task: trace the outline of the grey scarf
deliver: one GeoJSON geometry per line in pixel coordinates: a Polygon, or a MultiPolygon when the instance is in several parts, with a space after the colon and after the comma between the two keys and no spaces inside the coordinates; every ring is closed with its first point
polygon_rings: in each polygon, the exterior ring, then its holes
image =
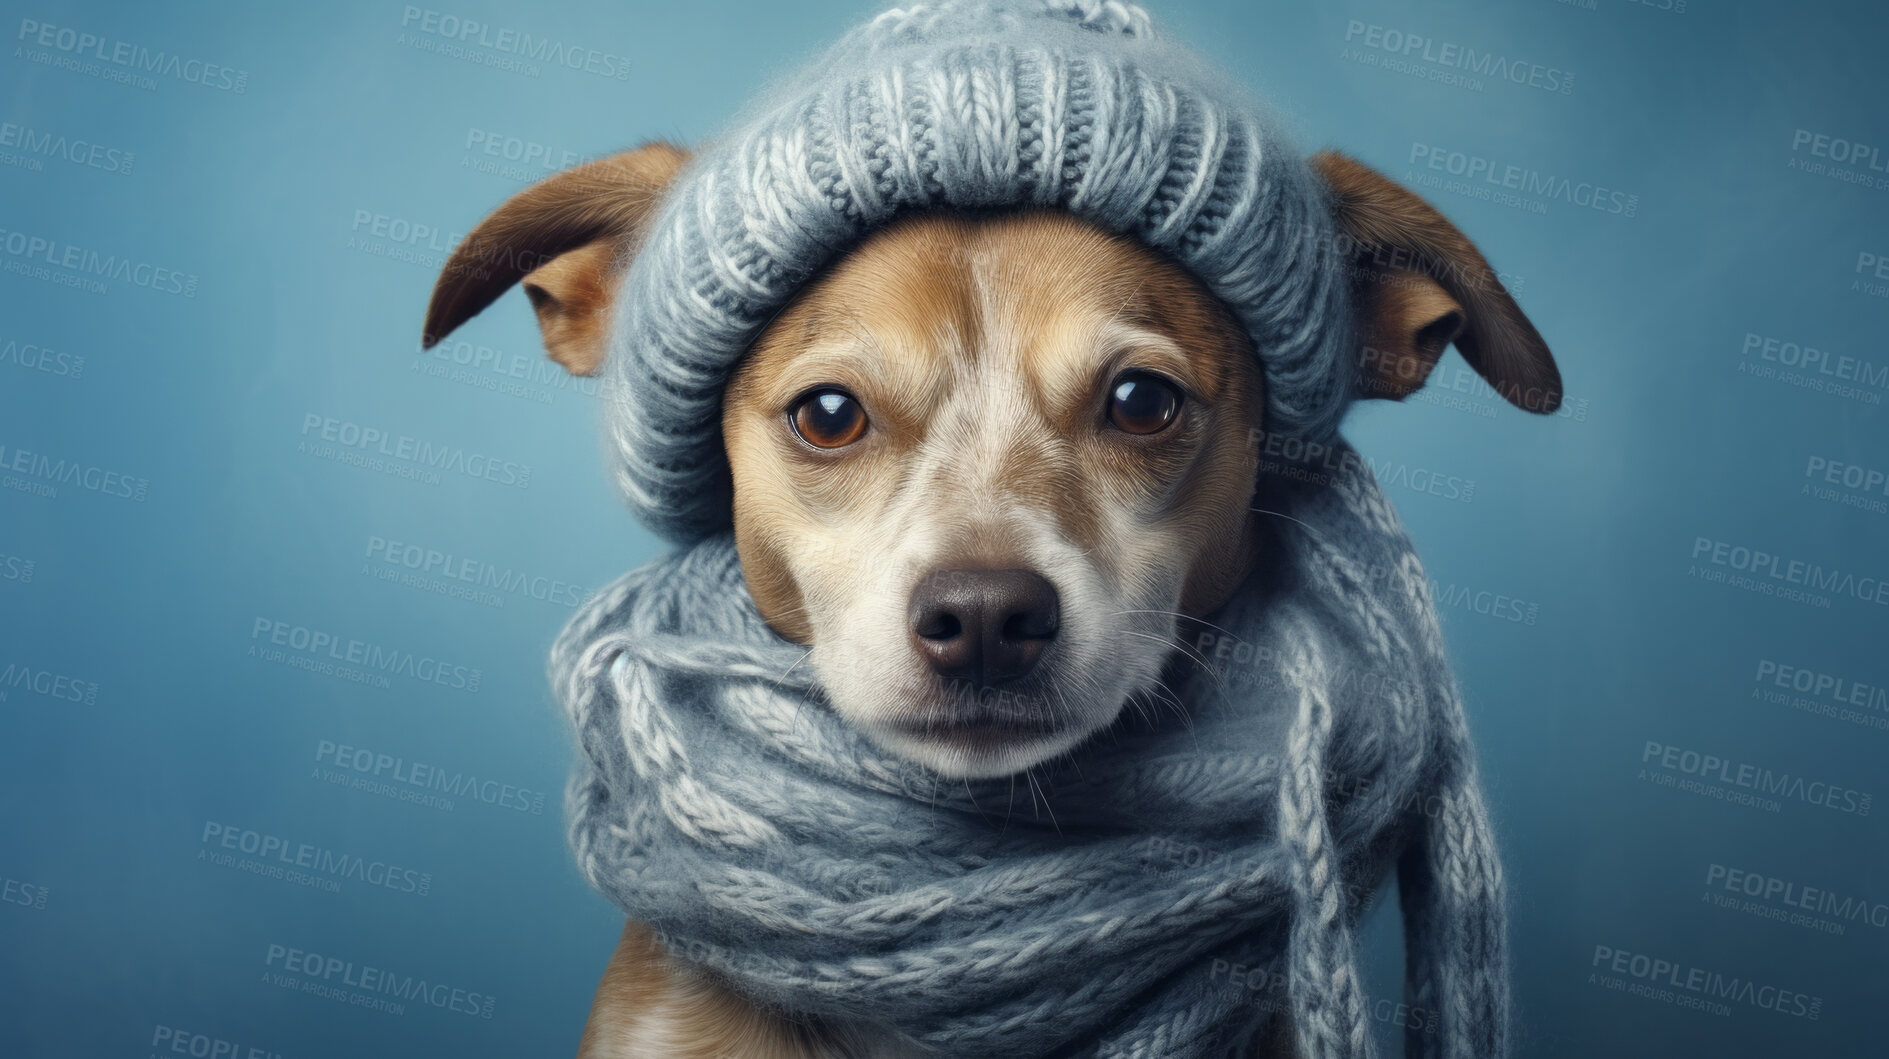
{"type": "Polygon", "coordinates": [[[1337,462],[1263,480],[1255,504],[1275,516],[1262,568],[1210,622],[1179,629],[1171,685],[1181,709],[1132,710],[1070,757],[1015,780],[946,782],[876,748],[826,708],[804,652],[764,626],[745,587],[730,536],[714,536],[623,576],[574,617],[553,649],[550,671],[584,751],[567,795],[571,841],[586,877],[633,919],[651,925],[674,952],[756,1002],[810,1015],[880,1024],[943,1055],[1200,1057],[1233,1054],[1287,1012],[1300,1057],[1369,1057],[1374,1017],[1403,1025],[1406,1055],[1466,1059],[1504,1054],[1506,998],[1501,876],[1427,582],[1395,513],[1355,454],[1341,443],[1337,462]],[[1352,926],[1394,865],[1399,882],[1408,958],[1403,1006],[1368,1001],[1357,975],[1352,926]]]}

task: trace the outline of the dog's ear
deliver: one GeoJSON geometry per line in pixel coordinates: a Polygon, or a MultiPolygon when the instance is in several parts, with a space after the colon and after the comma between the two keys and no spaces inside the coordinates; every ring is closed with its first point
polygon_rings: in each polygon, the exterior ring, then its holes
{"type": "Polygon", "coordinates": [[[1472,242],[1429,203],[1396,182],[1342,154],[1324,150],[1310,160],[1330,189],[1341,258],[1351,277],[1361,339],[1361,396],[1401,399],[1420,388],[1446,347],[1454,342],[1466,361],[1507,401],[1529,412],[1552,413],[1562,401],[1562,381],[1546,344],[1472,242]]]}
{"type": "Polygon", "coordinates": [[[515,195],[482,222],[455,249],[435,284],[425,321],[421,347],[430,348],[521,280],[538,318],[548,355],[575,375],[593,375],[603,364],[615,286],[661,196],[688,158],[686,150],[664,142],[651,143],[561,172],[515,195]]]}

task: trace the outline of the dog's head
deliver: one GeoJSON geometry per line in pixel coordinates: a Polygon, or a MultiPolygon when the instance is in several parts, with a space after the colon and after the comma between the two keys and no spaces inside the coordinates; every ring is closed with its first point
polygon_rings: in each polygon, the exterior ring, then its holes
{"type": "MultiPolygon", "coordinates": [[[[1070,749],[1112,722],[1130,701],[1160,702],[1162,669],[1177,649],[1177,622],[1215,610],[1251,572],[1262,515],[1252,511],[1265,402],[1261,357],[1229,311],[1180,266],[1142,245],[1060,212],[911,214],[876,231],[817,275],[755,340],[723,396],[723,432],[733,477],[735,541],[760,614],[783,636],[806,645],[834,709],[878,743],[951,777],[1013,774],[1070,749]]],[[[1327,321],[1358,336],[1361,395],[1399,399],[1417,390],[1452,341],[1500,394],[1529,411],[1550,412],[1560,403],[1560,377],[1544,343],[1471,242],[1410,191],[1340,154],[1313,158],[1328,187],[1356,319],[1327,321]]],[[[552,357],[574,373],[593,374],[603,363],[613,297],[647,218],[687,155],[670,145],[654,144],[559,175],[513,198],[473,231],[439,278],[425,328],[429,346],[522,279],[552,357]]]]}

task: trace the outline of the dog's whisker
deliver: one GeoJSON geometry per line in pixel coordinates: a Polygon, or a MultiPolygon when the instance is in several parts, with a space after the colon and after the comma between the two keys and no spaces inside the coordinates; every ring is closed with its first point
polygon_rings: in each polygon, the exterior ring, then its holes
{"type": "Polygon", "coordinates": [[[972,807],[986,823],[990,822],[990,816],[978,802],[974,791],[971,786],[969,776],[963,776],[962,780],[967,800],[972,807]]]}
{"type": "Polygon", "coordinates": [[[1144,614],[1166,616],[1202,625],[1230,636],[1235,636],[1235,634],[1220,626],[1200,618],[1187,615],[1177,611],[1150,609],[1119,610],[1106,616],[1109,617],[1144,614]]]}
{"type": "MultiPolygon", "coordinates": [[[[1231,696],[1231,688],[1221,673],[1202,655],[1188,647],[1185,642],[1177,638],[1164,640],[1171,648],[1185,655],[1197,665],[1200,671],[1213,680],[1222,694],[1231,696]]],[[[1133,630],[1121,630],[1136,635],[1152,638],[1151,634],[1138,633],[1133,630]]]]}
{"type": "Polygon", "coordinates": [[[814,692],[810,689],[803,692],[795,701],[794,713],[790,723],[791,729],[795,734],[799,734],[802,715],[814,692]]]}
{"type": "Polygon", "coordinates": [[[1250,512],[1271,515],[1293,522],[1302,527],[1317,540],[1323,541],[1323,537],[1319,533],[1315,527],[1293,516],[1280,512],[1255,506],[1246,509],[1250,512]]]}
{"type": "Polygon", "coordinates": [[[1154,716],[1139,699],[1137,695],[1130,695],[1124,702],[1134,709],[1137,715],[1152,728],[1156,722],[1154,716]]]}
{"type": "Polygon", "coordinates": [[[1126,297],[1112,309],[1106,322],[1107,326],[1114,326],[1119,324],[1125,316],[1129,307],[1134,301],[1149,279],[1149,275],[1145,272],[1138,277],[1135,285],[1126,297]]]}
{"type": "Polygon", "coordinates": [[[1230,692],[1230,688],[1219,674],[1215,672],[1205,658],[1192,651],[1183,643],[1130,629],[1122,629],[1124,634],[1158,642],[1185,655],[1198,664],[1202,670],[1215,680],[1223,692],[1230,692]]]}
{"type": "Polygon", "coordinates": [[[812,656],[813,648],[808,648],[798,659],[787,667],[781,674],[779,679],[784,682],[789,674],[796,668],[812,656]]]}
{"type": "Polygon", "coordinates": [[[1171,709],[1178,721],[1187,727],[1192,728],[1192,718],[1170,689],[1162,682],[1157,680],[1147,688],[1137,690],[1137,694],[1146,695],[1151,705],[1171,709]]]}
{"type": "Polygon", "coordinates": [[[1170,706],[1178,722],[1187,733],[1196,755],[1201,752],[1198,729],[1192,716],[1177,699],[1171,701],[1160,697],[1156,694],[1156,690],[1165,691],[1171,696],[1173,692],[1164,683],[1157,680],[1155,686],[1145,690],[1154,703],[1170,706]]]}
{"type": "Polygon", "coordinates": [[[1043,790],[1036,777],[1034,767],[1024,773],[1033,793],[1033,806],[1035,795],[1041,795],[1044,814],[1050,818],[1053,827],[1059,836],[1061,835],[1060,826],[1055,816],[1046,791],[1043,790]]]}
{"type": "Polygon", "coordinates": [[[1063,717],[1064,722],[1073,723],[1079,718],[1076,709],[1070,703],[1067,696],[1060,687],[1054,685],[1058,701],[1063,717]]]}
{"type": "Polygon", "coordinates": [[[1190,716],[1182,705],[1177,692],[1171,687],[1159,675],[1151,678],[1149,684],[1140,690],[1164,704],[1171,704],[1176,708],[1178,716],[1185,720],[1191,720],[1190,716]]]}
{"type": "Polygon", "coordinates": [[[1193,714],[1188,710],[1176,691],[1168,686],[1165,682],[1157,680],[1152,690],[1164,693],[1165,697],[1159,700],[1167,703],[1172,706],[1180,723],[1190,731],[1194,731],[1197,727],[1193,714]]]}

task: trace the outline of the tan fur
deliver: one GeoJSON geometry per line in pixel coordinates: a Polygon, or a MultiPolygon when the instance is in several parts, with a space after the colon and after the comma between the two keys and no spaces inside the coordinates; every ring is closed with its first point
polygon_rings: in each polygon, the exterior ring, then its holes
{"type": "Polygon", "coordinates": [[[1365,395],[1400,400],[1421,388],[1446,348],[1461,333],[1464,311],[1442,286],[1423,273],[1401,270],[1363,273],[1354,283],[1364,329],[1361,388],[1365,395]]]}
{"type": "MultiPolygon", "coordinates": [[[[1354,253],[1351,264],[1358,301],[1367,312],[1403,308],[1405,303],[1377,298],[1372,291],[1385,285],[1386,276],[1404,275],[1417,290],[1432,284],[1464,308],[1464,327],[1452,337],[1463,358],[1507,400],[1526,411],[1546,414],[1557,410],[1562,398],[1562,379],[1543,338],[1521,310],[1476,246],[1428,202],[1393,180],[1338,152],[1322,151],[1310,159],[1333,193],[1333,216],[1354,253]]],[[[1392,356],[1365,363],[1369,371],[1409,372],[1413,365],[1401,356],[1401,341],[1391,339],[1392,356]]],[[[1428,366],[1407,390],[1394,378],[1369,394],[1401,398],[1420,386],[1428,366]]],[[[1448,340],[1435,347],[1439,356],[1448,340]]]]}
{"type": "MultiPolygon", "coordinates": [[[[751,592],[769,624],[786,637],[808,645],[841,714],[866,731],[936,708],[939,690],[884,627],[897,622],[912,582],[931,569],[1037,567],[1058,586],[1070,617],[1059,637],[1091,648],[1068,666],[1088,681],[1065,708],[1084,725],[1069,743],[997,749],[1011,758],[979,759],[988,748],[898,747],[941,771],[1022,768],[1062,751],[1114,718],[1126,699],[1145,691],[1166,654],[1174,616],[1208,614],[1247,576],[1259,538],[1249,512],[1264,392],[1251,345],[1228,312],[1182,269],[1155,252],[1059,212],[912,215],[876,232],[810,282],[754,343],[725,392],[722,426],[733,473],[735,534],[751,592]],[[1111,433],[1103,423],[1107,386],[1129,366],[1163,373],[1188,391],[1182,422],[1148,438],[1111,433]],[[797,396],[822,385],[847,388],[867,410],[868,434],[841,450],[816,450],[793,436],[786,413],[797,396]]],[[[1544,344],[1471,243],[1422,200],[1355,161],[1327,152],[1313,160],[1332,188],[1334,215],[1348,240],[1366,393],[1398,399],[1419,388],[1451,340],[1505,397],[1530,411],[1553,411],[1561,380],[1544,344]]],[[[552,357],[577,374],[598,369],[617,283],[661,192],[688,157],[679,148],[656,143],[556,177],[514,198],[472,233],[442,275],[427,317],[429,345],[524,278],[552,357]]],[[[915,1054],[885,1033],[762,1010],[667,952],[646,927],[629,922],[599,985],[579,1059],[900,1059],[915,1054]]],[[[1290,1020],[1279,1017],[1255,1056],[1291,1056],[1290,1020]]]]}
{"type": "MultiPolygon", "coordinates": [[[[783,558],[787,555],[831,557],[837,578],[852,552],[881,543],[883,535],[842,515],[883,506],[900,477],[890,470],[909,454],[947,395],[983,370],[1006,372],[1057,435],[1093,435],[1100,387],[1124,367],[1143,365],[1164,370],[1218,408],[1203,444],[1185,452],[1148,445],[1072,447],[1064,460],[1021,441],[995,475],[1013,500],[1050,511],[1077,547],[1093,553],[1108,544],[1098,507],[1118,479],[1175,491],[1160,504],[1181,526],[1183,561],[1192,575],[1187,610],[1200,614],[1220,604],[1244,575],[1250,560],[1244,503],[1252,488],[1253,467],[1244,442],[1258,423],[1262,386],[1248,339],[1222,307],[1181,269],[1150,251],[1061,213],[1041,211],[979,220],[940,214],[912,216],[876,234],[815,282],[763,334],[736,374],[724,399],[724,430],[736,478],[735,525],[750,589],[771,626],[796,642],[814,642],[801,590],[783,558]],[[790,400],[814,384],[842,380],[866,403],[884,440],[866,466],[843,464],[782,437],[777,419],[790,400]],[[1103,363],[1100,340],[1110,329],[1163,340],[1138,346],[1137,357],[1103,363]]],[[[1015,556],[994,548],[983,559],[1000,564],[1015,556]]]]}
{"type": "Polygon", "coordinates": [[[932,213],[908,216],[875,233],[809,286],[759,339],[732,379],[723,402],[723,432],[735,480],[735,540],[760,611],[782,634],[808,643],[834,709],[872,739],[948,776],[1009,774],[1064,752],[1115,720],[1127,700],[1154,695],[1183,606],[1197,614],[1218,605],[1245,576],[1254,552],[1249,508],[1258,457],[1248,441],[1261,422],[1261,374],[1244,335],[1198,282],[1150,249],[1057,211],[980,216],[932,213]],[[922,580],[940,571],[1010,568],[1039,571],[1063,598],[1063,627],[1034,684],[1020,690],[1062,725],[1052,735],[997,746],[915,737],[903,729],[943,718],[961,688],[941,679],[907,643],[906,603],[922,580]],[[1187,391],[1179,421],[1158,435],[1134,436],[1108,426],[1105,407],[1113,380],[1129,369],[1160,373],[1187,391]],[[842,387],[860,401],[873,425],[861,441],[839,450],[812,448],[786,429],[784,416],[797,397],[816,387],[842,387]]]}
{"type": "Polygon", "coordinates": [[[806,1022],[798,1023],[759,1009],[698,972],[672,960],[646,925],[627,923],[600,984],[577,1054],[578,1059],[916,1059],[917,1053],[907,1047],[844,1027],[824,1027],[806,1022]]]}
{"type": "Polygon", "coordinates": [[[602,363],[608,326],[608,310],[616,281],[664,190],[689,158],[687,151],[668,143],[656,142],[564,171],[517,194],[477,226],[453,252],[436,283],[423,327],[422,348],[430,348],[524,277],[551,356],[575,375],[592,375],[602,363]]]}
{"type": "Polygon", "coordinates": [[[556,257],[524,276],[522,282],[539,320],[543,340],[550,357],[573,375],[595,375],[602,365],[607,344],[612,289],[620,277],[625,260],[616,239],[601,239],[556,257]]]}

